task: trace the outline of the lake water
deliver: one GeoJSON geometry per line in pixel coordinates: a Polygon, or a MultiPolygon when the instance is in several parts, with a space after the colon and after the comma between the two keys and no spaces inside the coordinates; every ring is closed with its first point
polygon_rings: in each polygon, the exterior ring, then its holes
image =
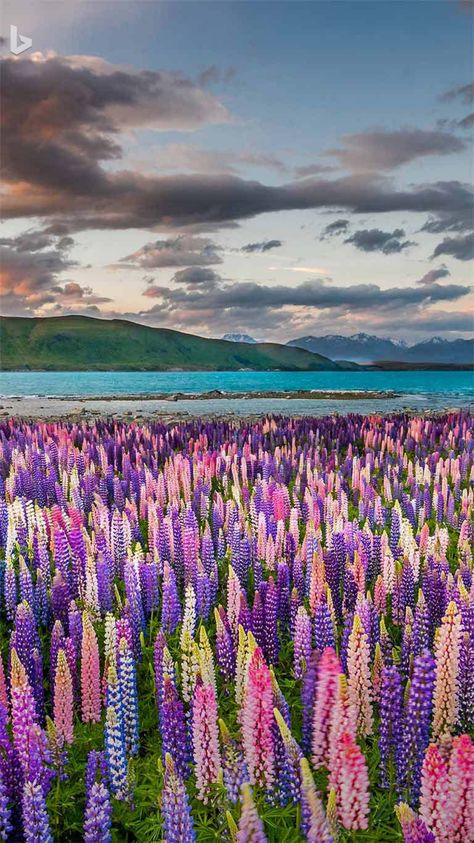
{"type": "Polygon", "coordinates": [[[85,407],[101,414],[113,413],[150,414],[154,413],[204,415],[209,413],[247,415],[271,412],[298,415],[320,415],[333,412],[348,413],[390,412],[408,408],[416,411],[435,410],[457,407],[474,407],[474,374],[470,372],[411,371],[405,372],[173,372],[166,373],[148,372],[30,372],[0,373],[0,395],[2,414],[53,417],[78,411],[85,407]],[[338,400],[327,398],[316,401],[300,396],[294,399],[251,397],[239,401],[231,398],[168,401],[151,398],[159,394],[186,393],[192,395],[218,389],[224,393],[278,391],[288,394],[295,391],[376,391],[394,393],[379,399],[353,399],[349,397],[338,400]],[[141,399],[132,401],[126,397],[136,395],[141,399]]]}
{"type": "Polygon", "coordinates": [[[103,396],[168,394],[178,392],[196,394],[218,389],[224,392],[250,392],[274,390],[288,392],[299,390],[326,390],[345,391],[350,390],[391,391],[408,395],[441,395],[445,398],[472,400],[474,392],[474,374],[470,372],[401,371],[395,372],[157,372],[0,372],[0,396],[103,396]]]}

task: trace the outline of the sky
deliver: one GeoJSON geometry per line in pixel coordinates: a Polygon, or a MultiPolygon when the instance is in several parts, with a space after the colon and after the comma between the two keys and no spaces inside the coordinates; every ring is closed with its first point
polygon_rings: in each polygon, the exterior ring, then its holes
{"type": "Polygon", "coordinates": [[[473,5],[467,0],[366,0],[207,2],[121,0],[74,2],[6,0],[2,17],[2,184],[0,242],[0,313],[21,316],[85,315],[124,319],[209,336],[242,331],[260,340],[283,342],[306,335],[370,333],[416,342],[437,334],[448,339],[471,336],[474,331],[472,162],[473,100],[473,5]],[[31,48],[16,56],[10,52],[10,25],[32,40],[31,48]]]}

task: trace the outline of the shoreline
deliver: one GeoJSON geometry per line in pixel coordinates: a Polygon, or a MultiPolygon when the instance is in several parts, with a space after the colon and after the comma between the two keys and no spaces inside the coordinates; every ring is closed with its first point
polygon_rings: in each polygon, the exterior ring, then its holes
{"type": "Polygon", "coordinates": [[[95,421],[99,419],[106,419],[143,422],[153,419],[169,422],[186,419],[199,418],[255,419],[267,415],[281,415],[294,417],[356,414],[361,415],[407,413],[419,415],[431,415],[464,409],[470,411],[474,409],[473,402],[466,397],[456,399],[451,395],[441,396],[387,393],[338,393],[325,391],[302,396],[297,393],[270,393],[260,397],[245,393],[243,397],[240,393],[215,395],[187,395],[182,398],[169,395],[163,398],[136,396],[88,398],[26,396],[22,397],[0,398],[0,422],[12,419],[76,422],[95,421]]]}
{"type": "Polygon", "coordinates": [[[73,401],[80,403],[103,401],[125,402],[164,401],[170,402],[187,401],[242,400],[256,399],[299,400],[381,400],[401,397],[402,393],[390,390],[328,390],[322,389],[300,390],[267,390],[226,392],[222,390],[215,389],[203,392],[141,393],[123,393],[91,395],[76,394],[66,395],[0,395],[0,405],[7,401],[31,400],[58,401],[73,401]]]}

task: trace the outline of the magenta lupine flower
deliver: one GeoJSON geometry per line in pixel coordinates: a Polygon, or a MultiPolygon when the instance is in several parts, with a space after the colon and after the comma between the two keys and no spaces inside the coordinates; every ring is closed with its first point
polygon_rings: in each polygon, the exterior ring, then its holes
{"type": "Polygon", "coordinates": [[[312,759],[314,767],[328,766],[329,758],[329,734],[331,722],[331,716],[338,692],[338,678],[341,671],[341,667],[338,657],[332,648],[326,648],[323,653],[318,663],[317,674],[316,697],[314,703],[312,741],[312,759]]]}
{"type": "Polygon", "coordinates": [[[172,756],[168,753],[165,759],[164,782],[161,807],[164,825],[164,843],[195,843],[196,837],[194,829],[191,810],[185,784],[177,772],[172,756]]]}
{"type": "Polygon", "coordinates": [[[196,781],[199,798],[206,804],[209,800],[212,786],[217,780],[221,768],[218,742],[217,705],[214,688],[210,685],[197,684],[193,698],[192,717],[193,751],[195,766],[196,781]]]}
{"type": "Polygon", "coordinates": [[[470,735],[464,734],[453,738],[449,767],[450,811],[448,820],[449,838],[450,843],[470,843],[474,838],[474,744],[470,735]]]}
{"type": "Polygon", "coordinates": [[[36,780],[32,781],[27,780],[24,785],[22,799],[22,808],[23,830],[26,843],[53,843],[43,790],[40,783],[36,780]]]}
{"type": "Polygon", "coordinates": [[[272,678],[268,667],[265,662],[261,649],[257,647],[251,657],[249,665],[243,705],[242,722],[242,729],[244,753],[251,784],[262,786],[269,794],[274,784],[274,757],[272,731],[273,717],[273,699],[272,678]]]}
{"type": "Polygon", "coordinates": [[[254,802],[251,789],[249,783],[244,783],[241,789],[241,812],[236,839],[236,843],[267,843],[267,838],[265,834],[262,821],[259,816],[254,802]]]}

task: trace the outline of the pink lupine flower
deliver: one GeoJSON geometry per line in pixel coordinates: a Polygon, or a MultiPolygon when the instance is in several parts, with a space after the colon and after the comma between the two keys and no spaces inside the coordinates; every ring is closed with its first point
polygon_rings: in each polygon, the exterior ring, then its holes
{"type": "Polygon", "coordinates": [[[349,733],[345,732],[339,737],[336,759],[336,769],[334,780],[336,791],[337,811],[339,820],[346,829],[367,829],[368,825],[369,799],[369,781],[366,760],[362,752],[349,733]]]}
{"type": "Polygon", "coordinates": [[[0,704],[4,706],[5,710],[8,710],[8,694],[6,681],[4,667],[1,654],[0,652],[0,704]]]}
{"type": "Polygon", "coordinates": [[[261,786],[269,792],[274,785],[275,769],[272,729],[272,725],[274,721],[273,708],[273,693],[271,673],[263,657],[262,650],[257,647],[250,658],[243,706],[242,729],[244,753],[251,783],[261,786]]]}
{"type": "Polygon", "coordinates": [[[312,753],[312,759],[314,767],[329,766],[329,736],[332,712],[338,694],[338,678],[341,671],[340,661],[332,648],[326,647],[318,664],[318,676],[313,716],[312,753]]]}
{"type": "Polygon", "coordinates": [[[449,802],[448,769],[439,747],[435,744],[431,744],[426,751],[423,763],[422,771],[420,805],[420,815],[428,828],[434,833],[437,843],[447,843],[449,836],[448,832],[449,824],[449,802]]]}
{"type": "Polygon", "coordinates": [[[435,641],[436,677],[433,699],[434,708],[433,715],[433,734],[435,738],[452,734],[458,716],[458,687],[459,659],[461,632],[461,616],[455,602],[451,601],[448,605],[435,641]]]}
{"type": "Polygon", "coordinates": [[[349,695],[347,680],[345,674],[341,673],[338,677],[337,691],[330,718],[329,735],[329,754],[328,767],[330,774],[330,784],[335,785],[335,775],[337,767],[336,761],[339,745],[339,740],[343,733],[348,733],[355,742],[357,729],[357,713],[349,695]]]}
{"type": "Polygon", "coordinates": [[[66,742],[71,744],[74,738],[73,733],[73,687],[71,674],[64,650],[60,649],[58,653],[55,676],[54,693],[54,722],[58,735],[62,736],[66,742]]]}
{"type": "Polygon", "coordinates": [[[449,832],[449,843],[471,843],[474,839],[474,743],[469,735],[464,734],[453,738],[449,769],[450,801],[449,832]]]}
{"type": "Polygon", "coordinates": [[[97,637],[88,613],[84,611],[83,618],[83,630],[81,652],[81,684],[82,706],[82,722],[99,722],[101,713],[101,697],[99,651],[97,637]]]}
{"type": "Polygon", "coordinates": [[[197,684],[195,691],[193,701],[192,731],[193,735],[193,746],[196,780],[199,798],[206,804],[209,800],[211,785],[217,781],[221,767],[218,741],[217,706],[214,688],[210,685],[197,684]]]}
{"type": "Polygon", "coordinates": [[[357,712],[357,728],[359,733],[364,736],[370,735],[373,730],[372,700],[373,692],[370,671],[370,653],[368,639],[359,615],[355,613],[352,631],[349,639],[347,663],[348,667],[348,681],[349,697],[357,712]]]}

